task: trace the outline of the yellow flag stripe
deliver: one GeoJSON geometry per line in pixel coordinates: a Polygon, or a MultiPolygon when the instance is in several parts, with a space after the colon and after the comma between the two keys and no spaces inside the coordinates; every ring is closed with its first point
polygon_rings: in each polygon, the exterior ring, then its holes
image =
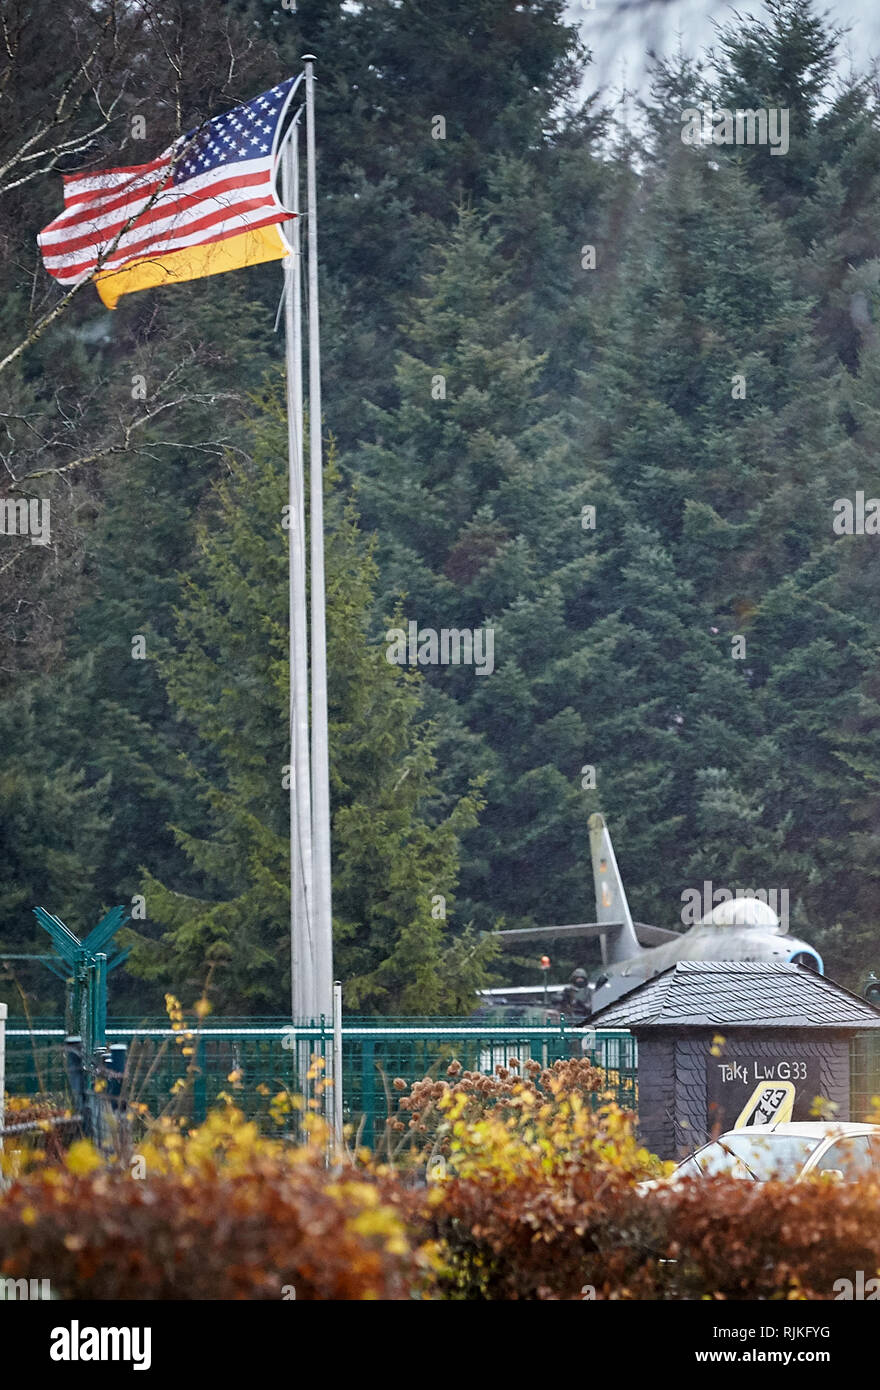
{"type": "Polygon", "coordinates": [[[119,299],[126,294],[167,284],[200,278],[285,257],[289,252],[289,247],[278,225],[272,225],[249,230],[210,244],[184,248],[140,261],[136,261],[116,270],[96,275],[94,281],[103,303],[110,309],[114,309],[119,299]]]}

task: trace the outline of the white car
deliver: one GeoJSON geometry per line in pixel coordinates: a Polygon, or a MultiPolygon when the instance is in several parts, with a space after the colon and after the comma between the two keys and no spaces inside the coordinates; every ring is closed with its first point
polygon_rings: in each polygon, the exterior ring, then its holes
{"type": "Polygon", "coordinates": [[[843,1122],[789,1122],[771,1126],[751,1126],[728,1131],[685,1158],[668,1178],[640,1184],[644,1190],[688,1179],[724,1175],[739,1179],[765,1181],[774,1178],[799,1182],[825,1173],[835,1181],[853,1181],[873,1175],[880,1178],[880,1125],[843,1122]]]}

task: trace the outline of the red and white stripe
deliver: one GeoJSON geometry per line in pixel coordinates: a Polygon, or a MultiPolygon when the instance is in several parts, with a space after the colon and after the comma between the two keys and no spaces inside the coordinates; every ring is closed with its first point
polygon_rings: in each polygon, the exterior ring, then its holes
{"type": "Polygon", "coordinates": [[[172,173],[171,154],[167,152],[149,164],[67,177],[64,183],[65,210],[39,234],[38,240],[47,271],[63,285],[71,286],[98,270],[115,270],[131,262],[191,246],[210,243],[289,218],[274,195],[274,155],[231,163],[227,171],[221,166],[173,184],[169,182],[172,173]]]}

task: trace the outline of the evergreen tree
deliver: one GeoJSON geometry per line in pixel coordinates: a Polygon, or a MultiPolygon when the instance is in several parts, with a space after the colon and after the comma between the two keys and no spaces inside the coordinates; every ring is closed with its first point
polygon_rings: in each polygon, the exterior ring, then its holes
{"type": "MultiPolygon", "coordinates": [[[[876,713],[867,680],[873,629],[838,580],[830,552],[831,500],[853,492],[865,467],[863,447],[849,428],[850,383],[816,334],[816,303],[801,287],[800,266],[785,227],[761,202],[735,161],[718,163],[714,150],[689,150],[679,141],[664,146],[653,176],[647,221],[624,254],[620,288],[600,325],[596,374],[586,382],[595,455],[632,514],[657,518],[678,576],[696,584],[705,604],[701,621],[743,655],[723,673],[694,667],[692,779],[678,838],[664,861],[697,882],[790,887],[796,908],[792,926],[822,941],[829,898],[839,893],[833,921],[849,920],[844,903],[864,899],[863,821],[873,813],[876,713]],[[847,888],[837,879],[841,856],[846,864],[847,888]]],[[[683,77],[667,67],[659,83],[657,131],[664,130],[661,102],[683,77]]],[[[833,967],[846,969],[847,947],[834,951],[833,967]]],[[[631,803],[645,807],[643,791],[631,803]]]]}
{"type": "MultiPolygon", "coordinates": [[[[341,6],[334,0],[224,0],[212,38],[235,56],[226,78],[176,0],[148,23],[136,6],[101,61],[130,81],[109,126],[74,164],[140,160],[128,116],[150,102],[152,145],[294,70],[303,51],[318,52],[325,407],[376,551],[369,556],[340,497],[328,503],[336,952],[350,1006],[388,1011],[466,1008],[483,971],[483,954],[457,924],[546,924],[592,914],[584,822],[593,808],[607,813],[636,915],[673,925],[682,889],[702,883],[791,888],[794,926],[850,984],[876,958],[878,580],[871,536],[834,536],[832,503],[871,484],[879,430],[880,140],[872,81],[840,75],[841,32],[806,0],[771,0],[766,14],[725,24],[712,56],[657,64],[644,141],[615,130],[582,89],[586,58],[559,0],[459,0],[434,9],[388,0],[341,6]],[[410,618],[427,627],[493,630],[494,671],[423,666],[420,681],[385,661],[383,633],[410,618]],[[792,147],[784,159],[759,146],[685,147],[680,114],[704,99],[731,109],[788,109],[792,147]],[[169,63],[182,38],[186,72],[178,82],[169,63]]],[[[34,489],[53,500],[51,548],[6,536],[0,574],[0,716],[5,837],[3,948],[37,950],[29,909],[39,900],[82,927],[137,892],[145,865],[148,921],[134,959],[139,976],[114,976],[114,1000],[133,1011],[151,1009],[168,983],[190,996],[211,960],[223,1008],[286,1008],[286,596],[280,425],[264,411],[253,448],[242,404],[279,352],[268,333],[280,289],[277,266],[131,298],[109,316],[89,293],[5,374],[0,461],[8,476],[77,464],[34,489]],[[157,383],[170,379],[176,403],[121,444],[140,376],[155,406],[157,383]]],[[[58,209],[55,176],[7,191],[1,207],[0,335],[9,346],[52,287],[33,282],[34,234],[58,209]]],[[[69,74],[59,32],[93,33],[106,8],[64,0],[61,21],[26,14],[0,101],[32,126],[69,74]]],[[[69,130],[89,130],[97,112],[86,97],[69,130]]]]}
{"type": "Polygon", "coordinates": [[[717,77],[705,93],[719,105],[733,110],[775,107],[785,112],[789,125],[789,151],[773,157],[767,146],[730,146],[718,148],[716,158],[739,162],[798,249],[800,278],[818,303],[821,334],[851,370],[856,365],[862,328],[857,305],[841,292],[849,271],[880,255],[880,135],[874,74],[854,74],[846,53],[847,30],[819,11],[812,0],[768,0],[766,15],[741,17],[721,28],[715,58],[717,77]]]}
{"type": "MultiPolygon", "coordinates": [[[[388,0],[341,6],[337,0],[299,0],[295,12],[280,9],[276,0],[224,0],[224,7],[271,44],[275,56],[265,80],[297,70],[302,53],[315,52],[321,104],[317,132],[321,179],[322,304],[325,398],[342,451],[359,441],[364,399],[386,405],[393,403],[396,330],[433,259],[433,247],[454,226],[456,206],[484,199],[497,172],[510,160],[537,161],[568,136],[571,167],[590,130],[571,126],[567,108],[577,107],[587,54],[561,0],[448,0],[434,8],[388,0]]],[[[519,190],[534,197],[531,178],[519,190]]],[[[572,177],[559,193],[573,194],[572,177]]]]}
{"type": "MultiPolygon", "coordinates": [[[[59,745],[63,730],[54,722],[55,706],[50,689],[32,687],[0,705],[0,863],[0,950],[11,953],[50,954],[52,946],[31,915],[34,906],[44,906],[79,934],[95,925],[101,914],[94,864],[110,833],[112,823],[108,777],[90,787],[82,772],[59,745]]],[[[30,1012],[60,1012],[64,996],[44,968],[17,963],[12,967],[28,997],[30,1012]]],[[[18,997],[10,997],[11,1008],[17,1012],[18,997]]]]}
{"type": "MultiPolygon", "coordinates": [[[[268,397],[256,426],[253,456],[246,463],[230,462],[212,514],[199,531],[200,566],[186,581],[178,618],[177,645],[159,662],[173,710],[195,730],[203,764],[187,757],[186,768],[206,813],[197,834],[178,828],[175,833],[198,878],[198,890],[180,892],[147,872],[144,883],[149,918],[162,932],[160,942],[138,941],[131,968],[187,994],[198,988],[209,965],[217,1001],[224,1010],[277,1011],[288,1006],[289,856],[285,775],[288,698],[286,548],[281,519],[286,497],[283,418],[268,397]]],[[[331,493],[328,520],[328,640],[334,852],[336,964],[350,1006],[394,1012],[434,1012],[465,1007],[483,979],[490,950],[465,934],[449,941],[445,919],[453,901],[458,871],[458,834],[475,820],[480,798],[473,792],[440,819],[431,813],[435,766],[431,732],[420,723],[418,684],[389,665],[383,649],[367,644],[364,628],[372,596],[373,571],[352,509],[331,493]]]]}

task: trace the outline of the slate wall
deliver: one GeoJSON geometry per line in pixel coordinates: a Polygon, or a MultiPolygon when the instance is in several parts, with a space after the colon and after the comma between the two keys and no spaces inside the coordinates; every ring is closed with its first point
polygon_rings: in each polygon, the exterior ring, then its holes
{"type": "Polygon", "coordinates": [[[768,1071],[782,1055],[793,1063],[802,1059],[819,1078],[819,1095],[836,1104],[835,1119],[849,1120],[849,1035],[800,1031],[784,1033],[751,1029],[741,1034],[728,1033],[720,1050],[712,1053],[716,1030],[671,1033],[665,1030],[638,1030],[639,1068],[639,1135],[644,1144],[664,1159],[678,1159],[709,1139],[713,1122],[709,1114],[707,1063],[715,1064],[718,1057],[729,1063],[744,1059],[766,1059],[768,1071]]]}

